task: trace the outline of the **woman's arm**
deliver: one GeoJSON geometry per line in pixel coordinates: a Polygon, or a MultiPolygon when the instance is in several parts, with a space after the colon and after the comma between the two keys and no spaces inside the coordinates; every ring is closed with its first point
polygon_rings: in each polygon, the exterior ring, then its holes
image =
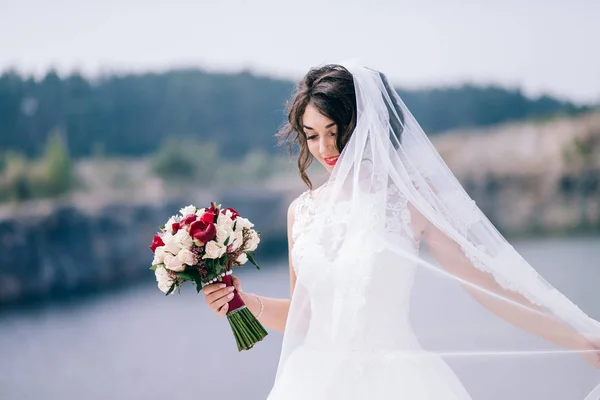
{"type": "MultiPolygon", "coordinates": [[[[263,314],[257,319],[264,325],[278,332],[284,332],[290,304],[290,300],[288,299],[271,298],[260,296],[260,299],[263,304],[263,314]]],[[[254,294],[240,293],[241,296],[246,305],[255,316],[260,312],[260,303],[254,294]]]]}
{"type": "MultiPolygon", "coordinates": [[[[462,285],[468,293],[491,312],[517,327],[570,350],[588,350],[596,347],[588,339],[569,326],[545,314],[542,309],[529,301],[520,293],[502,288],[491,274],[477,269],[466,256],[460,246],[437,228],[431,225],[427,225],[423,232],[423,237],[428,248],[439,263],[453,275],[472,283],[479,287],[496,294],[502,298],[497,298],[467,285],[462,285]],[[519,307],[503,299],[508,299],[525,307],[519,307]],[[534,313],[530,310],[540,311],[534,313]]],[[[598,355],[593,353],[582,354],[591,364],[598,364],[598,355]]]]}

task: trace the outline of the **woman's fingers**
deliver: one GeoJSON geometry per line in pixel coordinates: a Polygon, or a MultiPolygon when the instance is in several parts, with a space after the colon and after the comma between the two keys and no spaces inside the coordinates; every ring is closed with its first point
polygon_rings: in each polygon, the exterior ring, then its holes
{"type": "Polygon", "coordinates": [[[217,313],[220,318],[226,315],[229,309],[228,302],[234,297],[234,289],[241,293],[242,290],[241,281],[236,277],[232,275],[232,280],[233,286],[228,287],[223,283],[216,283],[203,286],[202,290],[205,295],[205,301],[210,308],[217,313]]]}
{"type": "Polygon", "coordinates": [[[220,289],[225,288],[225,284],[223,283],[213,283],[215,284],[211,284],[203,286],[203,289],[202,289],[205,295],[208,295],[220,289]]]}
{"type": "Polygon", "coordinates": [[[220,317],[224,317],[226,315],[229,308],[229,304],[227,303],[225,303],[220,309],[218,312],[218,316],[220,317]]]}
{"type": "Polygon", "coordinates": [[[215,300],[208,305],[216,312],[219,313],[220,309],[226,304],[233,298],[233,293],[229,293],[223,297],[221,297],[215,300]]]}
{"type": "MultiPolygon", "coordinates": [[[[233,292],[234,288],[232,287],[227,287],[225,288],[219,289],[206,296],[206,303],[210,305],[219,300],[225,297],[226,297],[233,292]]],[[[230,299],[234,296],[232,296],[228,298],[230,299]]]]}

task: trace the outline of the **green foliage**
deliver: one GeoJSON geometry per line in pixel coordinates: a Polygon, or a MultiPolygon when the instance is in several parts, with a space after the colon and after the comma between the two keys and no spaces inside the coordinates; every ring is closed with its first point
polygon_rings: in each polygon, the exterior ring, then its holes
{"type": "Polygon", "coordinates": [[[0,201],[19,201],[26,200],[32,197],[31,185],[32,186],[29,170],[29,165],[25,156],[19,153],[13,152],[9,152],[4,155],[6,166],[0,185],[0,201]]]}
{"type": "Polygon", "coordinates": [[[268,156],[264,150],[260,149],[255,149],[248,152],[244,158],[243,165],[243,171],[251,177],[255,178],[266,177],[270,175],[273,171],[274,167],[273,162],[274,160],[268,156]]]}
{"type": "Polygon", "coordinates": [[[593,155],[593,150],[592,141],[588,139],[582,139],[576,136],[573,144],[576,152],[582,159],[587,160],[593,155]]]}
{"type": "Polygon", "coordinates": [[[255,259],[254,260],[253,252],[249,252],[245,254],[247,255],[249,261],[254,265],[256,266],[256,268],[260,270],[260,268],[255,259]]]}
{"type": "Polygon", "coordinates": [[[288,157],[284,155],[269,155],[261,149],[253,149],[248,151],[245,157],[235,161],[223,164],[218,171],[218,181],[229,184],[239,183],[258,182],[267,179],[272,176],[282,172],[289,171],[291,166],[288,161],[288,157]]]}
{"type": "Polygon", "coordinates": [[[171,294],[174,290],[176,286],[176,285],[174,282],[166,293],[165,296],[167,296],[171,294]]]}
{"type": "Polygon", "coordinates": [[[45,152],[41,161],[41,166],[43,170],[42,176],[43,196],[56,196],[67,192],[72,187],[73,181],[73,167],[66,144],[59,130],[54,130],[50,135],[46,147],[45,152]]]}
{"type": "Polygon", "coordinates": [[[600,153],[600,135],[591,135],[583,137],[574,137],[571,143],[563,149],[563,158],[569,166],[577,168],[590,168],[594,163],[595,159],[600,153]]]}
{"type": "Polygon", "coordinates": [[[200,144],[196,141],[188,139],[168,139],[151,158],[151,163],[154,173],[165,180],[175,184],[181,182],[185,183],[192,182],[199,185],[228,185],[238,183],[259,182],[289,168],[286,156],[270,156],[260,149],[249,150],[245,157],[238,160],[228,160],[221,156],[218,147],[213,143],[200,144]]]}
{"type": "MultiPolygon", "coordinates": [[[[184,136],[202,143],[210,142],[218,146],[223,157],[230,160],[243,158],[249,149],[259,149],[270,155],[275,142],[273,136],[286,118],[284,106],[293,89],[293,82],[254,76],[248,73],[220,74],[189,69],[152,74],[109,76],[93,83],[78,74],[63,78],[51,71],[39,81],[10,71],[0,75],[0,149],[13,149],[33,158],[42,154],[50,131],[57,126],[62,126],[69,132],[68,147],[73,158],[94,154],[136,156],[153,154],[173,132],[199,132],[184,136]]],[[[528,98],[520,91],[494,87],[480,87],[465,85],[441,89],[412,91],[400,90],[401,96],[426,131],[432,133],[454,128],[486,125],[558,113],[570,114],[587,109],[549,97],[528,98]]]]}
{"type": "Polygon", "coordinates": [[[210,184],[214,182],[215,178],[215,171],[219,165],[219,151],[215,144],[209,143],[202,145],[195,141],[187,139],[182,140],[172,139],[168,139],[163,145],[152,157],[152,168],[157,175],[165,179],[186,180],[190,180],[198,184],[210,184]]]}
{"type": "Polygon", "coordinates": [[[559,113],[571,115],[587,110],[587,107],[580,107],[568,102],[547,96],[532,98],[525,96],[519,89],[507,89],[495,86],[480,87],[468,84],[460,86],[419,91],[412,91],[400,90],[399,94],[427,133],[434,133],[451,129],[465,127],[488,126],[505,122],[545,117],[559,113]]]}
{"type": "Polygon", "coordinates": [[[42,160],[28,160],[23,154],[15,152],[8,152],[3,155],[4,167],[0,176],[0,201],[22,201],[34,198],[53,197],[67,193],[73,185],[73,166],[64,141],[59,131],[55,131],[49,136],[42,160]]]}

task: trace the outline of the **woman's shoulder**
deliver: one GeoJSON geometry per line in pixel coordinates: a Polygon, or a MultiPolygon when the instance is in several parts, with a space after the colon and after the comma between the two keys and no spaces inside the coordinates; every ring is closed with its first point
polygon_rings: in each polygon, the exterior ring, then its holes
{"type": "Polygon", "coordinates": [[[293,200],[291,202],[288,208],[288,219],[289,217],[293,221],[294,218],[297,210],[304,202],[306,202],[310,195],[310,191],[308,189],[303,192],[297,197],[293,200]]]}

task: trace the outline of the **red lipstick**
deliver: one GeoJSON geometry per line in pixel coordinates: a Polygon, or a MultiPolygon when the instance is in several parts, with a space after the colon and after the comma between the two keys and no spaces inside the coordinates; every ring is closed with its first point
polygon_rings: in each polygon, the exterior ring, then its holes
{"type": "Polygon", "coordinates": [[[335,155],[337,156],[328,157],[324,157],[323,159],[327,165],[332,166],[334,166],[336,163],[339,157],[339,155],[335,155]]]}

